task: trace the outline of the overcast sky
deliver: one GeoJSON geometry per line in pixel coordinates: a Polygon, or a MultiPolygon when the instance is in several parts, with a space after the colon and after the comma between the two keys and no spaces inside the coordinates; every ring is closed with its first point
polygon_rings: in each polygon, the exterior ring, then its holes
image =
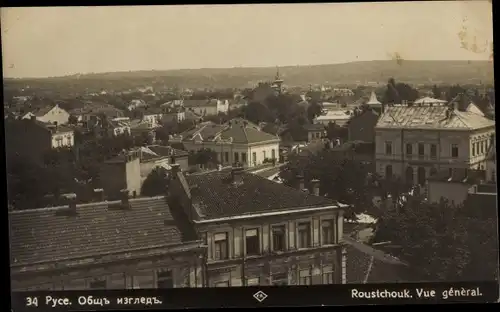
{"type": "Polygon", "coordinates": [[[188,6],[14,8],[1,9],[3,68],[5,77],[39,77],[67,75],[81,73],[137,70],[195,68],[212,68],[322,64],[342,63],[360,60],[387,60],[397,53],[402,59],[425,60],[488,60],[491,50],[480,53],[469,51],[461,47],[461,40],[458,34],[464,25],[467,29],[465,40],[471,44],[475,37],[480,49],[492,40],[492,10],[489,1],[445,2],[429,2],[305,4],[188,6]]]}

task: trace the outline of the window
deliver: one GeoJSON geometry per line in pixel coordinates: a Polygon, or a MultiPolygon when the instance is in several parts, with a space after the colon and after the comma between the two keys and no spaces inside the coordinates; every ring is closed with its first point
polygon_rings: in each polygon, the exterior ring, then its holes
{"type": "Polygon", "coordinates": [[[225,152],[224,155],[224,162],[227,162],[225,163],[229,162],[229,152],[225,152]]]}
{"type": "Polygon", "coordinates": [[[285,251],[286,245],[285,246],[286,238],[286,230],[284,225],[279,225],[281,226],[273,226],[272,229],[272,250],[275,251],[285,251]]]}
{"type": "Polygon", "coordinates": [[[250,230],[246,230],[245,235],[245,240],[246,254],[249,255],[256,255],[260,254],[260,243],[259,234],[257,229],[252,229],[250,230]]]}
{"type": "Polygon", "coordinates": [[[484,154],[484,149],[485,141],[481,141],[480,144],[480,153],[483,154],[484,154]]]}
{"type": "Polygon", "coordinates": [[[406,146],[406,154],[410,156],[412,155],[413,151],[413,147],[411,143],[407,143],[406,146]]]}
{"type": "Polygon", "coordinates": [[[333,244],[334,242],[334,231],[333,224],[334,224],[333,220],[323,220],[322,223],[322,244],[325,245],[333,244]]]}
{"type": "Polygon", "coordinates": [[[213,285],[216,287],[229,287],[229,281],[223,281],[219,282],[217,282],[213,285]]]}
{"type": "Polygon", "coordinates": [[[246,281],[246,286],[256,286],[260,285],[260,278],[258,277],[254,277],[256,278],[247,278],[246,281]]]}
{"type": "Polygon", "coordinates": [[[306,269],[304,270],[300,270],[299,273],[299,285],[311,285],[311,274],[310,269],[306,269]]]}
{"type": "Polygon", "coordinates": [[[458,158],[458,153],[459,155],[458,148],[458,144],[452,144],[451,147],[451,157],[454,158],[458,158]]]}
{"type": "Polygon", "coordinates": [[[385,154],[388,155],[392,155],[392,142],[388,141],[386,142],[385,143],[385,154]]]}
{"type": "Polygon", "coordinates": [[[472,156],[476,156],[476,144],[474,143],[472,143],[472,156]]]}
{"type": "Polygon", "coordinates": [[[392,165],[387,165],[385,168],[385,177],[388,179],[392,177],[393,171],[392,165]]]}
{"type": "Polygon", "coordinates": [[[266,151],[263,151],[263,158],[265,161],[266,157],[266,151]]]}
{"type": "Polygon", "coordinates": [[[288,273],[275,273],[277,274],[272,274],[271,279],[271,285],[276,286],[284,286],[288,285],[288,273]]]}
{"type": "Polygon", "coordinates": [[[252,162],[255,163],[256,163],[257,159],[256,158],[256,152],[253,152],[252,155],[252,162]]]}
{"type": "Polygon", "coordinates": [[[228,259],[228,246],[227,233],[219,233],[214,235],[214,242],[215,246],[214,259],[217,260],[221,260],[228,259]]]}
{"type": "Polygon", "coordinates": [[[241,155],[242,161],[243,163],[247,163],[247,154],[246,153],[242,153],[241,155]]]}
{"type": "Polygon", "coordinates": [[[170,270],[164,270],[166,271],[161,271],[157,272],[157,288],[159,289],[174,288],[174,284],[172,271],[170,270]]]}
{"type": "Polygon", "coordinates": [[[492,170],[491,175],[491,182],[496,182],[496,174],[495,170],[492,170]]]}
{"type": "Polygon", "coordinates": [[[310,247],[310,241],[311,243],[310,236],[311,236],[310,229],[310,223],[299,223],[298,228],[298,248],[306,248],[310,247]]]}
{"type": "Polygon", "coordinates": [[[106,289],[107,287],[106,279],[97,279],[90,282],[89,287],[91,289],[106,289]]]}
{"type": "Polygon", "coordinates": [[[332,266],[328,265],[325,265],[323,268],[322,278],[323,280],[323,284],[333,284],[333,271],[332,266]]]}
{"type": "Polygon", "coordinates": [[[436,144],[431,144],[431,156],[432,158],[436,158],[437,154],[437,148],[436,144]]]}
{"type": "Polygon", "coordinates": [[[425,145],[423,143],[419,143],[418,146],[418,152],[419,158],[423,157],[425,154],[425,145]]]}
{"type": "Polygon", "coordinates": [[[239,162],[239,155],[236,151],[234,154],[234,162],[237,163],[239,162]]]}
{"type": "Polygon", "coordinates": [[[271,151],[271,157],[272,159],[276,159],[276,152],[273,148],[271,151]]]}

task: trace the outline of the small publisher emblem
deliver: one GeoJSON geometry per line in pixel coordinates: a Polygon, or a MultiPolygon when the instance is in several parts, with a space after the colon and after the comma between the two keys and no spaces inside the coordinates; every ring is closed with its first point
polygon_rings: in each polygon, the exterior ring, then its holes
{"type": "Polygon", "coordinates": [[[253,296],[257,301],[261,302],[265,300],[268,296],[262,291],[258,291],[258,292],[253,295],[253,296]]]}

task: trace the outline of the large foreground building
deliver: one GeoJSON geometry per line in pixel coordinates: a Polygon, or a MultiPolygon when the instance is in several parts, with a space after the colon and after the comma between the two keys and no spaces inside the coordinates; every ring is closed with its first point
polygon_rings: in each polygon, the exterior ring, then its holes
{"type": "Polygon", "coordinates": [[[296,285],[395,282],[407,280],[406,266],[399,261],[371,247],[344,236],[343,223],[343,205],[318,196],[317,180],[291,188],[245,172],[240,168],[184,176],[178,164],[171,164],[173,172],[164,196],[144,198],[129,198],[129,190],[123,190],[121,201],[105,201],[102,190],[96,190],[95,203],[76,204],[76,196],[70,196],[65,206],[9,212],[12,290],[130,289],[137,288],[206,287],[222,287],[252,285],[296,285]]]}

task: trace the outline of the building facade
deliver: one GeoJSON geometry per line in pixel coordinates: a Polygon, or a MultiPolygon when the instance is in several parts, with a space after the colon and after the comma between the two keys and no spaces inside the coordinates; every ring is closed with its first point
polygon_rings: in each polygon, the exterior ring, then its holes
{"type": "Polygon", "coordinates": [[[386,108],[375,127],[376,159],[377,172],[382,176],[401,176],[409,183],[424,185],[428,177],[443,169],[451,170],[459,168],[484,169],[491,135],[495,133],[495,123],[482,115],[473,112],[473,104],[464,105],[453,101],[448,105],[397,105],[386,108]]]}
{"type": "MultiPolygon", "coordinates": [[[[186,176],[179,173],[175,175],[169,187],[172,191],[172,207],[179,207],[193,224],[207,246],[206,265],[207,287],[223,287],[265,285],[303,285],[345,283],[345,261],[343,264],[343,248],[341,243],[343,230],[343,205],[331,201],[325,198],[295,190],[252,174],[244,173],[242,168],[235,168],[230,171],[186,176]],[[220,206],[218,202],[225,203],[225,207],[220,206]]],[[[314,192],[318,192],[316,183],[314,192]]]]}
{"type": "Polygon", "coordinates": [[[220,113],[227,113],[229,110],[229,100],[209,99],[211,100],[183,100],[183,107],[201,116],[216,115],[220,113]]]}
{"type": "Polygon", "coordinates": [[[133,199],[125,197],[120,201],[97,202],[88,204],[76,205],[76,197],[65,206],[30,210],[9,212],[11,248],[11,285],[13,290],[69,290],[202,287],[204,283],[202,273],[204,248],[192,233],[185,233],[183,229],[175,223],[164,197],[133,199]]]}

